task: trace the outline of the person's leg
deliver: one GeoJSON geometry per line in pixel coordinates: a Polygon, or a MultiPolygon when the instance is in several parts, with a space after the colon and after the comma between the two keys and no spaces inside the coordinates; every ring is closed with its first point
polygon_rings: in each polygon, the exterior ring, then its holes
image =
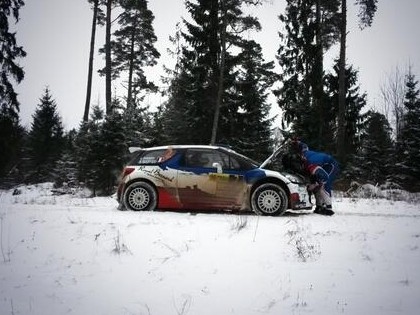
{"type": "Polygon", "coordinates": [[[332,195],[331,193],[333,184],[339,173],[339,168],[337,163],[333,163],[335,164],[328,164],[323,167],[324,170],[327,175],[327,178],[325,184],[325,188],[330,195],[331,197],[332,195]]]}
{"type": "Polygon", "coordinates": [[[324,203],[322,212],[324,212],[321,214],[329,215],[333,215],[334,213],[334,211],[332,209],[331,195],[323,186],[321,190],[320,188],[321,198],[323,199],[324,203]]]}
{"type": "Polygon", "coordinates": [[[331,201],[331,197],[325,189],[323,185],[320,185],[320,186],[314,193],[316,201],[316,207],[314,211],[314,213],[325,215],[333,215],[334,213],[332,209],[331,201]]]}

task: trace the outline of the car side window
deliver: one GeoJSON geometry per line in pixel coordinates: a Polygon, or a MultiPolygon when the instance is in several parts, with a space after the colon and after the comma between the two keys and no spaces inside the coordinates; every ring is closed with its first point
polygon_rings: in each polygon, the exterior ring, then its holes
{"type": "Polygon", "coordinates": [[[237,170],[241,169],[241,165],[240,164],[233,156],[229,156],[229,169],[232,169],[237,170]]]}
{"type": "Polygon", "coordinates": [[[225,153],[216,150],[194,149],[190,149],[186,151],[185,160],[185,167],[194,167],[213,168],[213,163],[219,163],[223,169],[240,169],[240,165],[236,159],[225,153]]]}
{"type": "Polygon", "coordinates": [[[188,167],[212,167],[211,158],[211,151],[196,149],[190,149],[186,151],[185,160],[185,166],[188,167]]]}
{"type": "Polygon", "coordinates": [[[143,154],[139,156],[137,163],[139,165],[147,165],[156,164],[158,163],[160,158],[164,155],[165,150],[163,149],[160,150],[148,151],[147,151],[143,154]]]}
{"type": "Polygon", "coordinates": [[[232,156],[226,153],[217,151],[220,157],[220,161],[222,162],[217,162],[221,164],[223,169],[236,170],[242,169],[241,168],[241,166],[239,162],[232,156]]]}

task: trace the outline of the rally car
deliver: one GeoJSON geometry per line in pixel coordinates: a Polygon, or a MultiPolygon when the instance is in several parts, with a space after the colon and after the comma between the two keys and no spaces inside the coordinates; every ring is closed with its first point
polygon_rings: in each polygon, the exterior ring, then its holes
{"type": "Polygon", "coordinates": [[[191,145],[174,145],[132,150],[134,156],[122,172],[117,192],[120,209],[146,211],[171,209],[196,210],[216,210],[247,211],[251,210],[258,214],[275,216],[281,215],[287,210],[306,210],[312,208],[304,177],[288,171],[275,171],[264,168],[273,161],[278,159],[280,151],[276,151],[261,165],[231,149],[221,146],[191,145]]]}

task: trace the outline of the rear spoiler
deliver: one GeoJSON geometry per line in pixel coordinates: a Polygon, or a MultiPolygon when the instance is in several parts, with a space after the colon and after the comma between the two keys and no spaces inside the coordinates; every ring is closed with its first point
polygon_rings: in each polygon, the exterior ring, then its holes
{"type": "Polygon", "coordinates": [[[142,150],[142,148],[140,147],[129,147],[128,149],[130,153],[132,153],[142,150]]]}

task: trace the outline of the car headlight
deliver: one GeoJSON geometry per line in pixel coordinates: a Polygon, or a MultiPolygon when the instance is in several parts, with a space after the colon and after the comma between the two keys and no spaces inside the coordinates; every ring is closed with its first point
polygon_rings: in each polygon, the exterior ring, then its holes
{"type": "Polygon", "coordinates": [[[295,175],[289,174],[285,173],[287,174],[283,174],[287,179],[293,183],[298,184],[303,184],[305,183],[304,178],[295,175]]]}

